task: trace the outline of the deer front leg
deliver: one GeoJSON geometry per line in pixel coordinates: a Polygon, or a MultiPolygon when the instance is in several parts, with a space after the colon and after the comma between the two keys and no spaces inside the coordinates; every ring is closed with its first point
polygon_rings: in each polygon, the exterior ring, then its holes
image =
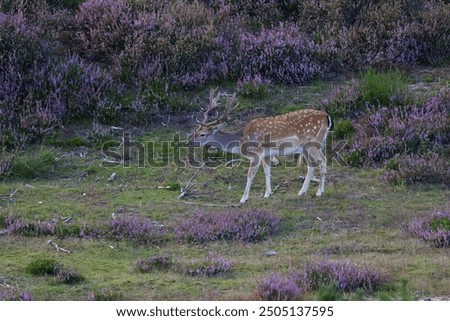
{"type": "Polygon", "coordinates": [[[312,179],[314,173],[315,167],[309,166],[307,168],[307,174],[305,178],[304,182],[301,189],[298,194],[300,196],[301,196],[305,195],[309,187],[311,179],[312,179]]]}
{"type": "Polygon", "coordinates": [[[266,191],[264,195],[264,198],[269,198],[272,193],[271,186],[271,173],[270,175],[271,167],[271,157],[265,157],[263,163],[263,167],[265,175],[266,189],[266,191]]]}
{"type": "Polygon", "coordinates": [[[250,162],[250,166],[248,171],[246,187],[244,193],[240,201],[241,204],[245,203],[248,199],[250,190],[252,183],[253,180],[259,168],[261,162],[259,160],[257,161],[252,161],[250,162]]]}
{"type": "Polygon", "coordinates": [[[325,161],[321,163],[319,167],[320,169],[320,181],[318,190],[316,194],[316,196],[321,197],[324,192],[325,181],[326,171],[326,165],[325,161]]]}

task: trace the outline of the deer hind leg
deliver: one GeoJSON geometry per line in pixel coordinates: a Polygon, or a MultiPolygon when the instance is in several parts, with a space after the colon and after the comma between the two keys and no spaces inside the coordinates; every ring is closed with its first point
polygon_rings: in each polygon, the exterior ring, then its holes
{"type": "Polygon", "coordinates": [[[251,160],[250,162],[250,166],[248,171],[246,187],[243,195],[240,201],[241,204],[246,202],[248,199],[251,186],[254,178],[258,170],[261,163],[262,162],[258,159],[259,160],[251,160]]]}
{"type": "Polygon", "coordinates": [[[272,194],[271,185],[271,173],[270,175],[271,167],[271,157],[265,157],[263,161],[263,167],[265,175],[266,188],[266,192],[265,193],[264,198],[268,198],[272,194]]]}
{"type": "Polygon", "coordinates": [[[320,175],[319,187],[316,196],[320,197],[324,193],[324,189],[326,170],[326,159],[321,150],[319,146],[315,146],[314,144],[305,149],[304,156],[308,167],[308,171],[304,182],[302,188],[299,193],[299,196],[304,195],[307,191],[314,173],[315,167],[319,166],[320,170],[320,175]]]}
{"type": "Polygon", "coordinates": [[[318,191],[317,190],[316,196],[320,197],[324,192],[325,183],[326,171],[326,161],[327,160],[323,159],[319,166],[320,170],[320,179],[318,191]]]}
{"type": "Polygon", "coordinates": [[[298,194],[300,196],[301,196],[305,195],[309,187],[311,179],[312,179],[314,172],[315,168],[314,166],[310,166],[310,165],[307,161],[307,174],[305,178],[304,182],[301,189],[298,194]]]}

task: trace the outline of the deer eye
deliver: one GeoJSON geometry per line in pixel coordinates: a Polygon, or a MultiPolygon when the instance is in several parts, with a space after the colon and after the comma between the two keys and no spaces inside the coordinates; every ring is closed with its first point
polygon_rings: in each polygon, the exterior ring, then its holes
{"type": "Polygon", "coordinates": [[[201,133],[199,136],[201,138],[203,138],[207,135],[205,133],[201,133]]]}

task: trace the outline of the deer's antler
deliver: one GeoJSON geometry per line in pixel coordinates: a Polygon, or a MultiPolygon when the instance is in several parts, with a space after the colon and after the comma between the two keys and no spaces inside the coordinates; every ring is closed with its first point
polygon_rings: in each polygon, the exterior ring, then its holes
{"type": "Polygon", "coordinates": [[[218,124],[223,123],[231,112],[237,107],[238,103],[235,92],[232,96],[227,95],[226,105],[223,114],[219,118],[208,123],[207,122],[210,115],[218,106],[220,97],[224,94],[220,93],[217,93],[218,88],[210,89],[208,108],[203,112],[204,118],[202,122],[196,119],[197,124],[209,127],[218,124]]]}

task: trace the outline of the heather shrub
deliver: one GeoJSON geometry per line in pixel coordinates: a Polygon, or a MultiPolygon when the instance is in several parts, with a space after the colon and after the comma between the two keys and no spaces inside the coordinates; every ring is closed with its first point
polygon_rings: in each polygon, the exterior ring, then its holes
{"type": "Polygon", "coordinates": [[[42,36],[39,27],[31,23],[20,13],[7,15],[0,13],[0,62],[0,118],[2,142],[10,149],[20,148],[26,143],[41,138],[49,132],[59,120],[63,112],[61,97],[59,89],[59,84],[54,82],[49,76],[51,67],[47,61],[50,54],[49,45],[42,36]]]}
{"type": "Polygon", "coordinates": [[[422,53],[420,57],[421,61],[432,64],[439,64],[448,62],[450,55],[450,49],[448,45],[450,42],[450,27],[448,23],[450,19],[450,4],[446,1],[426,1],[421,9],[417,13],[418,18],[417,37],[419,42],[422,47],[422,53]]]}
{"type": "Polygon", "coordinates": [[[309,289],[316,290],[320,288],[334,287],[341,292],[350,292],[360,288],[364,289],[366,291],[373,291],[380,287],[384,280],[383,275],[379,272],[366,268],[359,267],[353,262],[349,260],[345,260],[331,261],[327,259],[321,259],[316,262],[307,264],[305,267],[303,274],[299,274],[302,279],[309,289]]]}
{"type": "Polygon", "coordinates": [[[248,77],[241,81],[237,82],[237,90],[240,95],[244,97],[256,99],[268,98],[269,94],[266,86],[270,84],[270,80],[265,80],[261,78],[262,77],[258,75],[252,78],[248,78],[248,77]]]}
{"type": "Polygon", "coordinates": [[[386,72],[378,73],[372,69],[370,70],[363,72],[361,79],[358,86],[362,96],[361,99],[371,104],[386,105],[390,105],[394,102],[398,101],[397,97],[406,95],[407,91],[407,78],[399,71],[394,70],[386,72]]]}
{"type": "Polygon", "coordinates": [[[450,246],[450,210],[443,210],[441,211],[434,211],[425,217],[415,219],[410,223],[408,228],[411,233],[424,240],[431,243],[437,247],[446,247],[450,246]]]}
{"type": "Polygon", "coordinates": [[[448,159],[442,154],[431,152],[424,155],[402,155],[389,160],[387,163],[386,168],[383,174],[383,179],[393,185],[398,185],[418,183],[432,183],[437,184],[441,183],[450,185],[450,168],[448,159]]]}
{"type": "Polygon", "coordinates": [[[416,64],[421,52],[421,46],[418,42],[415,36],[416,26],[405,12],[402,2],[381,1],[360,6],[354,23],[337,29],[336,36],[339,57],[346,68],[363,70],[369,67],[373,68],[404,67],[416,64]]]}
{"type": "Polygon", "coordinates": [[[48,9],[47,0],[29,0],[25,1],[19,0],[3,0],[0,4],[0,10],[6,13],[18,14],[16,13],[24,14],[28,16],[32,16],[44,12],[48,9]]]}
{"type": "Polygon", "coordinates": [[[353,124],[357,131],[352,145],[349,150],[348,158],[350,165],[361,166],[372,166],[383,163],[398,154],[406,154],[411,155],[415,154],[424,155],[431,151],[442,153],[450,142],[449,118],[448,113],[450,98],[448,90],[444,89],[438,93],[428,98],[425,102],[412,105],[393,107],[369,108],[368,112],[353,124]]]}
{"type": "Polygon", "coordinates": [[[96,65],[87,62],[77,55],[69,55],[63,59],[54,69],[53,76],[57,78],[61,85],[62,96],[64,100],[65,108],[65,115],[66,119],[78,119],[86,117],[93,117],[100,113],[101,120],[108,122],[108,115],[104,110],[108,100],[108,93],[114,91],[114,82],[111,76],[103,71],[96,65]]]}
{"type": "Polygon", "coordinates": [[[293,17],[294,13],[297,9],[296,0],[285,0],[281,1],[271,0],[247,1],[243,0],[223,0],[221,1],[203,1],[213,8],[217,11],[227,11],[233,17],[240,17],[245,23],[248,28],[253,29],[258,29],[264,27],[270,27],[282,21],[289,20],[293,17]]]}
{"type": "Polygon", "coordinates": [[[165,13],[157,23],[159,28],[154,36],[150,39],[152,42],[148,44],[150,52],[155,52],[155,57],[164,57],[164,64],[171,83],[184,87],[200,86],[216,74],[216,65],[212,62],[213,56],[211,53],[215,48],[215,37],[216,31],[213,25],[213,13],[198,1],[190,2],[181,2],[170,5],[165,13]]]}
{"type": "Polygon", "coordinates": [[[181,272],[190,276],[199,277],[207,277],[224,275],[226,273],[230,270],[232,266],[232,262],[224,257],[218,254],[209,252],[207,259],[194,260],[180,267],[181,272]]]}
{"type": "Polygon", "coordinates": [[[320,101],[323,107],[328,113],[332,118],[346,117],[354,115],[355,111],[359,109],[361,104],[361,93],[359,87],[359,83],[356,79],[352,79],[350,83],[346,84],[345,86],[339,87],[333,86],[329,93],[320,101]]]}
{"type": "Polygon", "coordinates": [[[75,19],[80,29],[76,34],[79,44],[80,53],[82,53],[91,59],[98,61],[111,63],[125,48],[127,36],[133,34],[133,13],[127,0],[88,0],[81,4],[76,14],[75,19]]]}
{"type": "Polygon", "coordinates": [[[56,282],[64,284],[75,284],[84,281],[84,277],[78,272],[74,270],[68,270],[61,265],[57,265],[55,271],[56,282]]]}
{"type": "Polygon", "coordinates": [[[176,229],[178,238],[183,239],[189,242],[200,242],[220,240],[229,240],[245,242],[252,242],[262,240],[278,232],[280,223],[280,219],[276,216],[262,210],[255,209],[242,211],[236,210],[231,210],[215,212],[208,214],[199,211],[188,218],[181,220],[176,229]]]}
{"type": "Polygon", "coordinates": [[[54,259],[46,258],[37,258],[30,262],[25,268],[25,272],[29,274],[38,276],[49,275],[55,275],[57,271],[57,263],[54,259]]]}
{"type": "Polygon", "coordinates": [[[109,223],[110,225],[110,235],[117,240],[121,240],[125,238],[132,240],[136,242],[145,244],[158,243],[163,241],[165,237],[164,232],[163,226],[158,222],[139,216],[135,215],[129,216],[123,216],[112,219],[109,223]]]}
{"type": "Polygon", "coordinates": [[[11,288],[4,290],[0,290],[0,301],[33,301],[34,299],[33,295],[28,291],[21,291],[17,289],[11,288]]]}
{"type": "Polygon", "coordinates": [[[162,255],[164,256],[152,256],[146,259],[144,259],[138,258],[134,263],[135,268],[139,271],[145,273],[156,270],[165,270],[169,269],[172,265],[172,260],[170,257],[166,256],[162,255]]]}
{"type": "Polygon", "coordinates": [[[323,44],[316,43],[306,34],[302,33],[298,25],[290,23],[286,23],[270,29],[263,29],[257,33],[245,32],[241,32],[239,40],[239,51],[237,59],[242,78],[247,77],[252,78],[258,76],[278,82],[286,84],[303,84],[321,75],[328,70],[328,65],[334,54],[336,48],[323,44]]]}
{"type": "Polygon", "coordinates": [[[24,221],[18,217],[9,214],[5,221],[8,232],[10,233],[27,236],[53,235],[55,232],[55,224],[52,220],[43,221],[37,220],[39,221],[30,222],[24,221]]]}
{"type": "Polygon", "coordinates": [[[298,287],[296,280],[291,274],[286,276],[276,272],[271,271],[267,276],[262,277],[257,281],[256,290],[257,297],[262,300],[267,301],[281,301],[298,300],[299,296],[302,294],[303,290],[298,287]]]}
{"type": "Polygon", "coordinates": [[[75,10],[86,0],[45,0],[48,4],[49,5],[56,8],[67,9],[71,10],[75,10]]]}

